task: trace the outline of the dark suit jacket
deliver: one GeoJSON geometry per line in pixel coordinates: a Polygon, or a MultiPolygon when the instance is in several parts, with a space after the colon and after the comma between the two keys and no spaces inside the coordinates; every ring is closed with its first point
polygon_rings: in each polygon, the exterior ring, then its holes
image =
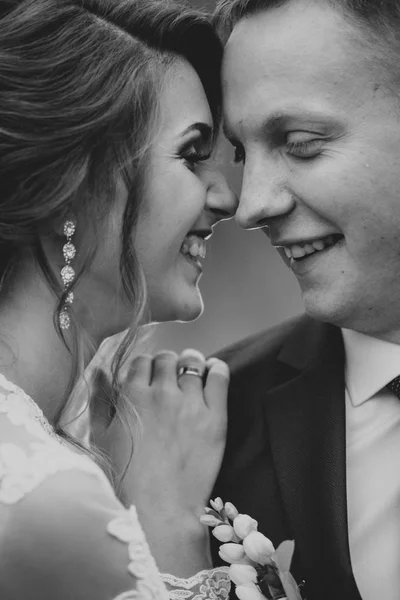
{"type": "MultiPolygon", "coordinates": [[[[260,530],[276,544],[285,539],[295,539],[296,548],[292,571],[298,581],[304,578],[307,600],[361,600],[351,570],[347,528],[344,375],[344,354],[341,332],[337,327],[316,322],[306,317],[301,317],[240,342],[218,355],[230,364],[232,375],[230,389],[228,439],[223,464],[213,494],[234,503],[240,512],[249,514],[258,520],[260,530]]],[[[222,564],[217,555],[218,543],[212,542],[215,564],[222,564]]]]}

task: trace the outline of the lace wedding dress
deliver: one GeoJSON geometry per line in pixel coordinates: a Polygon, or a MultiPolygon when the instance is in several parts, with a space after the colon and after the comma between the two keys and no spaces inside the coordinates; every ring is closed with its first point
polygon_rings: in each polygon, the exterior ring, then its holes
{"type": "MultiPolygon", "coordinates": [[[[57,436],[39,408],[23,391],[0,375],[0,600],[168,600],[224,600],[228,598],[230,585],[226,568],[204,571],[187,580],[159,573],[138,520],[134,505],[128,511],[121,505],[104,473],[91,459],[73,450],[57,436]]],[[[177,553],[184,552],[184,548],[177,548],[177,553]]]]}

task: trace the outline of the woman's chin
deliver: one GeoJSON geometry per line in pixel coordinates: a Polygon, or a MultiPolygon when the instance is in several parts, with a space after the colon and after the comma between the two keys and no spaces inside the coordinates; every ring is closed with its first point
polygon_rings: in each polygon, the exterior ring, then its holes
{"type": "Polygon", "coordinates": [[[182,310],[180,313],[178,310],[176,318],[173,320],[184,322],[190,322],[195,320],[200,317],[203,311],[203,307],[202,305],[195,308],[187,308],[186,310],[182,310]]]}
{"type": "MultiPolygon", "coordinates": [[[[202,314],[204,307],[202,297],[198,289],[196,291],[185,298],[183,296],[169,299],[165,298],[163,303],[156,302],[154,307],[151,311],[151,320],[157,322],[177,321],[188,322],[195,320],[202,314]]],[[[149,304],[153,304],[151,299],[149,304]]]]}

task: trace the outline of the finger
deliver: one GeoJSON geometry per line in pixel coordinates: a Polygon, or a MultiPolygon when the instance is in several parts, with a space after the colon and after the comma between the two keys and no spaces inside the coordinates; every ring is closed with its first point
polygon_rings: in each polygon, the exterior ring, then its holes
{"type": "Polygon", "coordinates": [[[205,403],[213,410],[221,416],[226,415],[227,409],[227,401],[230,373],[228,365],[224,362],[216,358],[209,358],[206,363],[208,369],[204,392],[205,403]]]}
{"type": "Polygon", "coordinates": [[[127,376],[126,382],[128,385],[137,384],[141,386],[149,386],[151,382],[152,364],[152,356],[147,354],[140,354],[135,357],[130,364],[127,376]]]}
{"type": "Polygon", "coordinates": [[[153,358],[152,369],[152,384],[156,384],[162,386],[166,383],[174,383],[176,386],[176,368],[178,356],[175,352],[169,351],[163,351],[156,354],[157,355],[153,358]]]}
{"type": "Polygon", "coordinates": [[[196,390],[203,392],[203,378],[206,368],[206,361],[204,355],[199,351],[192,349],[185,349],[180,355],[177,362],[178,383],[183,392],[196,390]],[[184,368],[188,368],[198,372],[198,375],[190,374],[190,372],[179,375],[179,371],[184,368]]]}

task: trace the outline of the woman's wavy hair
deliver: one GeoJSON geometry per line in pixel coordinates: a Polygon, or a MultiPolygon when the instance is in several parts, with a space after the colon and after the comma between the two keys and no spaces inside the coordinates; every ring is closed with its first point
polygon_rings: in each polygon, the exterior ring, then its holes
{"type": "MultiPolygon", "coordinates": [[[[135,339],[136,332],[146,309],[145,281],[135,254],[132,238],[143,196],[143,182],[148,156],[156,130],[160,95],[168,68],[177,56],[185,58],[194,67],[204,87],[216,127],[219,122],[221,98],[220,83],[221,45],[208,16],[171,0],[0,0],[0,300],[12,282],[14,273],[26,254],[33,255],[60,302],[53,320],[59,334],[58,315],[65,299],[60,280],[53,273],[40,240],[54,234],[54,226],[68,214],[84,215],[100,241],[102,227],[116,193],[117,178],[122,176],[128,190],[121,234],[120,276],[127,296],[132,305],[132,322],[115,355],[112,368],[113,378],[112,408],[118,412],[121,402],[118,374],[135,339]]],[[[60,434],[67,436],[60,424],[74,386],[83,372],[87,342],[80,326],[73,317],[73,364],[70,387],[55,422],[60,434]]],[[[75,283],[84,277],[97,250],[96,245],[90,249],[75,283]]]]}

